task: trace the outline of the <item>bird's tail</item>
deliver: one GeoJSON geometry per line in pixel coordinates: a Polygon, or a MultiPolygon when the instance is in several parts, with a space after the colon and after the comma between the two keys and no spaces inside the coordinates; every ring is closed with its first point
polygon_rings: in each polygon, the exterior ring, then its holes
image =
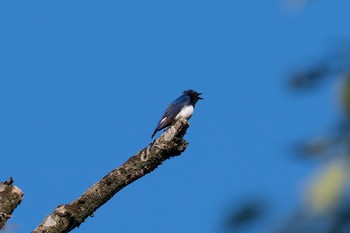
{"type": "Polygon", "coordinates": [[[153,138],[157,131],[158,130],[154,130],[154,132],[152,134],[151,138],[153,138]]]}

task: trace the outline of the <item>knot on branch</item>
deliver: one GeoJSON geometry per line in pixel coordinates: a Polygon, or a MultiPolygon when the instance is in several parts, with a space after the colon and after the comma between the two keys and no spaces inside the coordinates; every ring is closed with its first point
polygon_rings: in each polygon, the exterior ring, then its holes
{"type": "Polygon", "coordinates": [[[85,217],[80,215],[81,211],[78,205],[72,203],[72,204],[63,205],[57,208],[54,212],[59,216],[62,218],[65,218],[68,223],[68,227],[69,229],[73,229],[75,227],[79,227],[79,225],[83,222],[84,222],[85,217]]]}

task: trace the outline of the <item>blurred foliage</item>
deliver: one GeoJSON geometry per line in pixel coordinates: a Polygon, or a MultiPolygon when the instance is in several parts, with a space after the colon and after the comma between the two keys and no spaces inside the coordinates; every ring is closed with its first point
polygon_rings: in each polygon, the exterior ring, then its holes
{"type": "Polygon", "coordinates": [[[297,147],[297,153],[300,158],[317,158],[320,163],[320,167],[314,176],[308,184],[305,191],[304,200],[296,213],[292,214],[284,225],[276,233],[305,233],[309,232],[316,233],[346,233],[350,232],[350,127],[350,50],[348,46],[339,46],[335,51],[319,61],[305,69],[299,70],[293,74],[290,80],[290,85],[293,90],[300,91],[312,90],[323,84],[327,84],[326,80],[333,81],[337,80],[341,83],[338,90],[339,101],[342,111],[338,120],[332,129],[327,135],[317,139],[307,140],[307,142],[300,143],[297,147]]]}
{"type": "Polygon", "coordinates": [[[317,64],[317,66],[310,68],[311,69],[296,72],[293,74],[293,78],[290,81],[291,86],[295,89],[299,90],[304,89],[308,89],[313,87],[317,84],[318,84],[328,75],[329,71],[329,67],[325,64],[317,64]]]}
{"type": "Polygon", "coordinates": [[[324,81],[328,79],[332,79],[348,77],[350,72],[350,45],[346,42],[339,42],[339,46],[337,47],[327,55],[320,59],[314,63],[302,69],[298,69],[298,70],[291,74],[291,77],[289,81],[290,87],[294,90],[309,90],[316,87],[324,81]]]}
{"type": "Polygon", "coordinates": [[[254,222],[258,219],[262,218],[266,212],[266,206],[264,201],[252,198],[252,199],[245,201],[244,201],[238,206],[234,206],[234,208],[230,209],[230,213],[228,214],[228,218],[225,223],[225,228],[231,232],[241,232],[243,228],[254,222]]]}
{"type": "MultiPolygon", "coordinates": [[[[340,46],[326,56],[312,64],[291,74],[289,81],[290,88],[294,91],[301,92],[308,92],[315,89],[321,85],[330,84],[336,81],[340,83],[338,91],[339,103],[341,107],[341,113],[339,118],[334,124],[330,131],[326,135],[309,140],[305,140],[296,146],[296,155],[303,161],[306,159],[313,159],[319,163],[319,167],[311,178],[307,178],[308,182],[305,189],[304,198],[299,206],[294,213],[291,213],[284,223],[277,223],[278,229],[273,231],[260,231],[264,232],[287,233],[350,233],[350,46],[346,43],[340,43],[340,46]]],[[[229,213],[226,227],[232,232],[252,232],[250,231],[244,231],[251,225],[264,218],[268,214],[266,205],[261,205],[262,201],[252,200],[232,209],[235,209],[229,213]]]]}
{"type": "Polygon", "coordinates": [[[349,73],[345,73],[341,78],[341,89],[339,95],[339,101],[342,111],[341,118],[334,125],[333,130],[326,135],[320,138],[312,139],[305,142],[299,143],[296,147],[296,151],[299,158],[312,158],[327,159],[331,157],[336,156],[339,154],[350,154],[350,70],[349,73]]]}
{"type": "Polygon", "coordinates": [[[348,119],[350,116],[350,72],[346,74],[344,78],[343,89],[341,97],[341,104],[343,108],[344,112],[344,113],[348,119]]]}
{"type": "Polygon", "coordinates": [[[325,168],[320,171],[310,184],[306,193],[306,204],[308,205],[308,209],[314,214],[325,213],[331,213],[337,206],[347,182],[347,164],[344,158],[334,159],[334,161],[327,163],[325,168]]]}

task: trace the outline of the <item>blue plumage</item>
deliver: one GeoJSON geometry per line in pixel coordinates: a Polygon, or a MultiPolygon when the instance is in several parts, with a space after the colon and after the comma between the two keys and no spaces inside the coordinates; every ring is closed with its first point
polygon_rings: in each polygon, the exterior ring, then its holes
{"type": "Polygon", "coordinates": [[[157,125],[152,135],[152,137],[159,131],[169,126],[180,117],[182,117],[186,119],[189,119],[192,115],[195,105],[199,99],[204,99],[199,96],[203,93],[197,93],[196,91],[192,90],[185,90],[182,95],[172,102],[167,108],[163,114],[163,115],[157,125]]]}

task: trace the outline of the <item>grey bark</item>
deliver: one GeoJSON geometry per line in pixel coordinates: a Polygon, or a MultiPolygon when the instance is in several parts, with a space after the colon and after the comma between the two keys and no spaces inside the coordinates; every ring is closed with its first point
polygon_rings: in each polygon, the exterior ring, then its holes
{"type": "Polygon", "coordinates": [[[3,229],[8,219],[11,218],[12,214],[16,207],[20,204],[23,199],[23,192],[17,187],[12,185],[13,181],[11,177],[8,181],[4,182],[0,182],[0,230],[3,229]]]}
{"type": "Polygon", "coordinates": [[[86,218],[93,215],[95,211],[109,200],[119,191],[136,180],[151,172],[169,158],[180,155],[186,148],[188,144],[183,138],[189,125],[186,120],[181,118],[164,132],[158,139],[127,160],[124,164],[110,172],[98,182],[93,185],[84,193],[80,197],[69,204],[60,205],[49,215],[44,220],[32,233],[61,233],[70,231],[84,222],[86,218]]]}

